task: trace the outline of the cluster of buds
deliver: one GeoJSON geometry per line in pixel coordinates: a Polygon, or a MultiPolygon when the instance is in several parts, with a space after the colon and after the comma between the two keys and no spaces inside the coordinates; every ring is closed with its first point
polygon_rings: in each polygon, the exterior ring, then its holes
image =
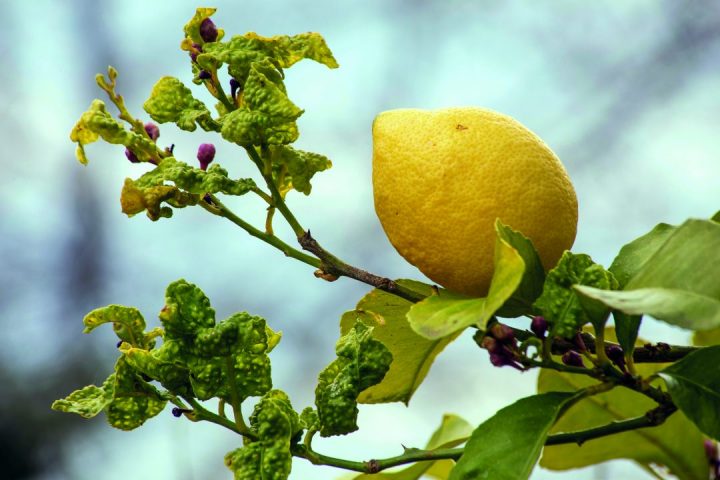
{"type": "Polygon", "coordinates": [[[521,371],[525,370],[522,365],[517,362],[517,341],[511,328],[505,325],[496,322],[486,333],[481,342],[481,347],[486,349],[489,353],[491,363],[497,367],[510,366],[521,371]]]}
{"type": "MultiPolygon", "coordinates": [[[[144,126],[145,131],[150,138],[155,142],[156,142],[160,135],[159,127],[155,124],[151,122],[147,122],[144,126]]],[[[127,148],[126,147],[125,152],[126,158],[132,163],[139,163],[140,161],[137,156],[134,152],[127,148]]]]}
{"type": "Polygon", "coordinates": [[[562,362],[566,365],[575,367],[584,368],[585,366],[582,357],[581,352],[586,352],[587,348],[583,340],[582,335],[579,331],[575,337],[573,342],[575,349],[569,350],[563,354],[562,358],[562,362]]]}

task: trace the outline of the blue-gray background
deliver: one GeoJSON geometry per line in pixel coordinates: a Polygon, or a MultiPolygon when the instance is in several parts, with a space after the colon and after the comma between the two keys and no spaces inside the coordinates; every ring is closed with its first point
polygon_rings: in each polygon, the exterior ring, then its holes
{"type": "MultiPolygon", "coordinates": [[[[103,380],[112,367],[115,342],[109,330],[81,336],[81,318],[88,310],[110,303],[138,306],[154,326],[166,283],[183,277],[202,286],[222,317],[240,309],[264,316],[286,336],[273,354],[275,385],[289,392],[297,409],[311,404],[316,374],[332,358],[338,319],[368,288],[346,279],[330,284],[314,279],[310,267],[290,260],[231,225],[198,209],[179,210],[171,221],[150,222],[142,215],[128,220],[119,211],[118,196],[123,179],[145,171],[124,159],[122,148],[97,144],[88,148],[91,164],[83,169],[75,160],[68,134],[76,119],[99,94],[93,76],[111,64],[120,70],[119,87],[132,111],[146,119],[140,107],[158,77],[172,74],[191,84],[187,56],[178,49],[183,26],[197,5],[191,1],[5,0],[0,9],[0,86],[0,335],[0,462],[3,479],[185,479],[230,478],[221,461],[224,453],[238,446],[238,439],[216,427],[176,420],[167,411],[131,434],[110,429],[101,418],[90,421],[49,411],[50,402],[78,386],[103,380]]],[[[216,22],[231,35],[251,30],[268,35],[321,31],[342,66],[338,71],[305,61],[286,72],[290,97],[305,110],[298,147],[329,155],[335,166],[315,179],[312,197],[291,194],[288,201],[301,220],[325,246],[349,262],[386,276],[423,278],[394,252],[372,212],[370,123],[377,112],[400,107],[485,106],[510,114],[541,135],[565,163],[579,193],[580,219],[575,251],[587,252],[607,266],[621,245],[662,221],[678,223],[688,217],[710,217],[720,206],[720,3],[712,1],[678,2],[673,0],[517,2],[442,0],[303,1],[217,1],[216,22]]],[[[359,433],[317,442],[318,450],[357,460],[399,454],[402,445],[421,446],[445,412],[457,412],[476,425],[516,398],[533,393],[535,374],[493,369],[468,336],[462,337],[440,357],[409,407],[392,405],[361,408],[359,433]]],[[[218,145],[217,160],[239,177],[252,171],[237,149],[204,132],[191,135],[163,125],[160,142],[175,143],[177,156],[192,163],[198,143],[210,141],[218,145]]],[[[628,462],[619,461],[591,470],[558,474],[538,470],[532,478],[640,478],[645,474],[628,462]]],[[[688,333],[648,321],[642,332],[654,340],[686,342],[688,333]]],[[[297,461],[293,479],[336,479],[342,472],[297,461]]],[[[262,207],[248,198],[231,203],[246,219],[262,222],[262,207]]]]}

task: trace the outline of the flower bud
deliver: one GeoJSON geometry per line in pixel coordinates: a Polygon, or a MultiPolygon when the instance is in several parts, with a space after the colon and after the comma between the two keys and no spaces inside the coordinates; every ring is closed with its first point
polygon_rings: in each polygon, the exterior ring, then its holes
{"type": "Polygon", "coordinates": [[[130,149],[126,148],[125,151],[125,155],[128,160],[132,163],[139,163],[140,161],[134,152],[133,153],[130,149]]]}
{"type": "Polygon", "coordinates": [[[202,80],[207,80],[212,78],[212,75],[208,72],[205,70],[201,70],[198,75],[198,78],[202,80]]]}
{"type": "Polygon", "coordinates": [[[562,361],[565,365],[577,367],[584,367],[584,362],[583,364],[582,356],[577,352],[573,350],[568,350],[562,357],[562,361]]]}
{"type": "Polygon", "coordinates": [[[183,409],[182,409],[178,407],[174,407],[172,410],[172,415],[178,418],[183,415],[183,409]]]}
{"type": "Polygon", "coordinates": [[[496,323],[489,329],[490,335],[502,343],[507,344],[511,344],[515,339],[513,331],[510,327],[500,323],[496,323]]]}
{"type": "Polygon", "coordinates": [[[199,146],[197,154],[197,158],[200,163],[200,167],[202,170],[206,170],[209,164],[213,161],[216,151],[214,145],[208,143],[204,143],[199,146]]]}
{"type": "Polygon", "coordinates": [[[218,31],[213,21],[208,17],[203,20],[200,25],[199,30],[200,35],[204,42],[213,42],[217,40],[218,35],[218,31]]]}
{"type": "Polygon", "coordinates": [[[503,351],[503,348],[499,341],[494,338],[489,336],[486,336],[482,338],[481,347],[486,349],[491,353],[499,353],[503,351]]]}
{"type": "Polygon", "coordinates": [[[545,318],[541,316],[536,316],[532,318],[530,327],[531,331],[539,338],[544,338],[547,331],[548,326],[547,322],[545,318]]]}
{"type": "Polygon", "coordinates": [[[146,132],[150,138],[154,141],[156,141],[159,137],[160,136],[159,127],[155,124],[151,122],[147,122],[144,126],[146,132]]]}
{"type": "Polygon", "coordinates": [[[624,371],[626,368],[624,353],[621,347],[617,345],[612,345],[606,348],[606,352],[607,356],[613,363],[624,371]]]}
{"type": "Polygon", "coordinates": [[[707,459],[711,462],[718,462],[718,445],[716,441],[709,439],[704,440],[704,446],[705,452],[707,459]]]}
{"type": "Polygon", "coordinates": [[[231,96],[234,100],[236,98],[237,90],[239,89],[240,85],[240,84],[235,78],[231,78],[230,81],[231,96]]]}

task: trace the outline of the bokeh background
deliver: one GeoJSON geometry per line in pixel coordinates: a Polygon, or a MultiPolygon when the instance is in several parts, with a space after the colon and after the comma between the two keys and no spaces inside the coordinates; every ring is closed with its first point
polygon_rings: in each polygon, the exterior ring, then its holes
{"type": "MultiPolygon", "coordinates": [[[[133,113],[147,119],[140,107],[158,77],[174,74],[190,85],[189,61],[179,49],[183,26],[198,5],[192,1],[93,0],[3,0],[0,10],[0,146],[0,477],[10,479],[191,479],[230,478],[221,460],[225,452],[238,447],[238,439],[216,427],[176,420],[168,411],[131,433],[112,430],[101,417],[90,421],[50,411],[50,402],[83,385],[104,380],[117,354],[110,328],[82,336],[81,318],[88,310],[111,303],[137,306],[154,326],[167,283],[183,277],[203,287],[222,318],[241,309],[263,316],[286,336],[273,354],[275,386],[288,391],[297,409],[312,404],[316,373],[333,358],[338,320],[369,288],[345,278],[330,284],[315,279],[307,266],[292,261],[231,225],[198,209],[177,210],[174,219],[152,223],[142,215],[129,219],[120,213],[118,195],[125,176],[139,177],[146,167],[127,163],[121,147],[96,144],[88,148],[91,164],[84,169],[77,162],[67,133],[94,97],[101,97],[93,76],[111,64],[120,70],[119,87],[133,113]]],[[[264,35],[322,32],[342,67],[337,71],[306,61],[286,72],[290,98],[307,111],[301,119],[299,147],[329,155],[335,168],[316,177],[311,197],[291,193],[288,201],[301,220],[326,247],[351,263],[390,277],[424,278],[393,251],[372,211],[370,125],[377,112],[398,107],[486,106],[512,115],[543,137],[565,163],[580,197],[580,224],[575,248],[607,266],[622,245],[662,221],[678,223],[689,217],[710,217],[720,205],[720,2],[676,0],[509,2],[483,0],[217,1],[216,23],[232,35],[252,30],[264,35]]],[[[317,442],[319,451],[355,459],[396,455],[403,445],[422,446],[445,412],[459,413],[475,425],[515,399],[533,393],[536,375],[494,368],[466,334],[442,354],[410,404],[361,407],[359,433],[317,442]]],[[[216,159],[240,177],[252,171],[238,150],[207,133],[190,134],[163,125],[159,142],[176,145],[176,156],[192,163],[198,143],[213,142],[219,147],[216,159]]],[[[648,478],[630,462],[618,461],[589,469],[558,474],[537,469],[533,479],[648,478]]],[[[641,333],[652,340],[687,342],[688,333],[648,320],[641,333]]],[[[296,461],[292,479],[332,479],[344,472],[296,461]]],[[[231,203],[247,220],[262,222],[262,207],[248,198],[231,203]]]]}

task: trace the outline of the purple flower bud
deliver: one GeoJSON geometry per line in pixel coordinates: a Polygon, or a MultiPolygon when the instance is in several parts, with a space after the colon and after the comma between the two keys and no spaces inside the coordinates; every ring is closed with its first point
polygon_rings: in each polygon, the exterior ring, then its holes
{"type": "Polygon", "coordinates": [[[235,78],[231,78],[230,81],[231,96],[234,100],[236,98],[237,90],[239,89],[240,85],[240,84],[235,78]]]}
{"type": "Polygon", "coordinates": [[[178,418],[183,415],[183,409],[182,409],[178,407],[174,407],[172,410],[172,415],[178,418]]]}
{"type": "Polygon", "coordinates": [[[606,353],[609,359],[616,365],[624,371],[625,371],[626,367],[624,353],[621,347],[617,345],[612,345],[606,348],[606,353]]]}
{"type": "Polygon", "coordinates": [[[200,167],[202,170],[206,170],[208,166],[213,160],[215,156],[216,151],[214,145],[208,143],[204,143],[199,146],[197,154],[197,158],[200,163],[200,167]]]}
{"type": "Polygon", "coordinates": [[[513,356],[506,350],[500,353],[491,353],[489,354],[491,364],[496,367],[510,366],[520,371],[524,371],[524,368],[514,360],[513,356]]]}
{"type": "Polygon", "coordinates": [[[203,20],[200,25],[199,30],[200,35],[202,39],[206,42],[215,42],[218,36],[218,31],[213,21],[208,17],[203,20]]]}
{"type": "Polygon", "coordinates": [[[507,344],[511,344],[515,341],[513,330],[509,327],[503,324],[499,323],[495,323],[490,329],[490,334],[496,339],[502,343],[507,344]]]}
{"type": "Polygon", "coordinates": [[[156,141],[159,137],[160,136],[159,127],[155,124],[151,122],[147,122],[144,126],[146,132],[150,138],[154,141],[156,141]]]}
{"type": "Polygon", "coordinates": [[[545,318],[541,316],[534,316],[531,322],[530,329],[536,336],[540,338],[544,338],[547,331],[548,326],[547,322],[545,318]]]}
{"type": "Polygon", "coordinates": [[[562,357],[562,361],[565,365],[577,367],[584,367],[584,362],[583,364],[582,356],[577,352],[573,350],[568,350],[562,357]]]}
{"type": "Polygon", "coordinates": [[[504,351],[502,344],[494,338],[489,336],[484,336],[480,345],[487,350],[492,354],[499,354],[504,351]]]}
{"type": "Polygon", "coordinates": [[[121,340],[119,340],[116,344],[116,348],[120,348],[121,344],[122,346],[123,341],[121,340]]]}
{"type": "Polygon", "coordinates": [[[134,152],[126,148],[125,153],[126,158],[132,163],[139,163],[140,161],[134,152]]]}
{"type": "Polygon", "coordinates": [[[202,80],[212,79],[212,75],[208,72],[205,70],[201,70],[198,75],[198,78],[202,80]]]}
{"type": "Polygon", "coordinates": [[[706,456],[709,461],[710,465],[718,465],[718,445],[716,441],[707,438],[704,442],[704,447],[706,456]]]}

